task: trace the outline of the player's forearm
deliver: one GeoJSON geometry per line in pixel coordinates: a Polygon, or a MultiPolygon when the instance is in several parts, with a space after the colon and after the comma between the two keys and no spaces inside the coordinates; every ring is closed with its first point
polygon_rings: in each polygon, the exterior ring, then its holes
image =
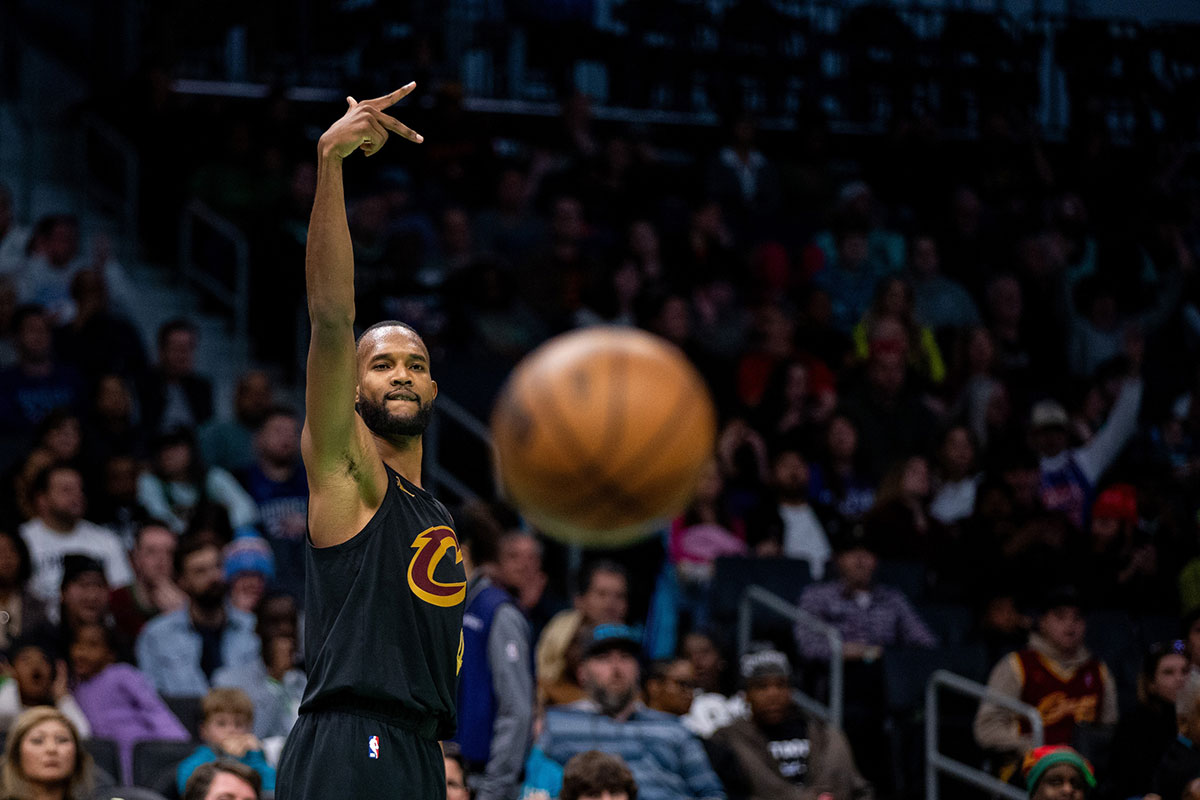
{"type": "Polygon", "coordinates": [[[342,158],[329,152],[322,142],[319,146],[317,188],[309,226],[306,253],[306,285],[310,319],[314,325],[352,325],[354,317],[353,250],[347,221],[342,173],[342,158]]]}

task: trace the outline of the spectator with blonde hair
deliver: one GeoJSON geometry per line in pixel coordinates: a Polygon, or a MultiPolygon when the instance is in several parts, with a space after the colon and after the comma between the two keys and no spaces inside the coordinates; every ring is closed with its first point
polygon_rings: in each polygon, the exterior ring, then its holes
{"type": "Polygon", "coordinates": [[[276,772],[266,759],[262,743],[253,734],[254,705],[249,696],[239,688],[212,688],[202,700],[202,720],[199,732],[203,744],[180,764],[177,771],[177,784],[180,795],[184,794],[193,772],[202,765],[224,759],[231,759],[253,769],[262,780],[262,787],[265,791],[274,792],[276,772]]]}
{"type": "Polygon", "coordinates": [[[25,711],[16,718],[8,732],[4,763],[0,770],[0,797],[4,800],[82,800],[90,796],[93,784],[91,758],[83,747],[79,733],[70,720],[54,707],[38,706],[25,711]]]}

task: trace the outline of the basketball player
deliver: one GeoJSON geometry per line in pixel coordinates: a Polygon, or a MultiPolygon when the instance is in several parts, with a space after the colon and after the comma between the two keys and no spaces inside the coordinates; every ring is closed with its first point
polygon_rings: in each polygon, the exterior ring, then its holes
{"type": "Polygon", "coordinates": [[[392,133],[419,143],[422,138],[383,111],[414,89],[412,83],[386,96],[359,103],[348,97],[349,110],[321,136],[318,149],[318,181],[307,241],[306,284],[312,334],[308,360],[302,451],[309,484],[305,652],[308,681],[296,722],[280,759],[276,796],[280,800],[445,799],[444,763],[438,742],[455,732],[456,675],[461,663],[465,576],[451,517],[444,507],[421,488],[422,437],[437,393],[427,349],[415,331],[399,322],[378,322],[354,342],[353,256],[344,203],[342,162],[360,148],[369,157],[379,152],[392,133]]]}

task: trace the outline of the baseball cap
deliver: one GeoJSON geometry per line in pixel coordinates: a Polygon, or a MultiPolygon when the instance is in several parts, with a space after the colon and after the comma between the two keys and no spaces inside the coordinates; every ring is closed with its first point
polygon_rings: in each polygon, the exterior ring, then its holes
{"type": "Polygon", "coordinates": [[[779,651],[771,649],[766,649],[755,652],[750,652],[743,655],[739,663],[740,675],[744,683],[769,677],[781,676],[787,678],[791,677],[791,667],[786,655],[779,651]]]}
{"type": "Polygon", "coordinates": [[[1116,484],[1102,491],[1094,505],[1092,514],[1093,518],[1110,519],[1132,522],[1137,522],[1138,517],[1136,489],[1128,484],[1116,484]]]}
{"type": "Polygon", "coordinates": [[[595,626],[584,650],[584,659],[615,649],[621,649],[636,655],[641,655],[641,634],[636,628],[622,624],[606,623],[595,626]]]}
{"type": "Polygon", "coordinates": [[[1031,410],[1030,423],[1031,428],[1036,429],[1051,427],[1066,427],[1070,419],[1064,407],[1055,400],[1048,399],[1037,402],[1031,410]]]}

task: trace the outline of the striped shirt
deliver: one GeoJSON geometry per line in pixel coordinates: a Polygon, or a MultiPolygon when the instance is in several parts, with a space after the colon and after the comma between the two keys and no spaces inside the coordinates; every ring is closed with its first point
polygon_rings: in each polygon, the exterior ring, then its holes
{"type": "Polygon", "coordinates": [[[544,729],[537,746],[553,761],[563,765],[574,755],[590,750],[597,750],[620,756],[629,767],[637,783],[639,800],[679,800],[683,798],[721,800],[725,798],[723,787],[713,771],[701,743],[673,715],[648,709],[639,704],[629,719],[619,721],[601,713],[595,703],[588,699],[550,709],[546,712],[544,729]]]}

